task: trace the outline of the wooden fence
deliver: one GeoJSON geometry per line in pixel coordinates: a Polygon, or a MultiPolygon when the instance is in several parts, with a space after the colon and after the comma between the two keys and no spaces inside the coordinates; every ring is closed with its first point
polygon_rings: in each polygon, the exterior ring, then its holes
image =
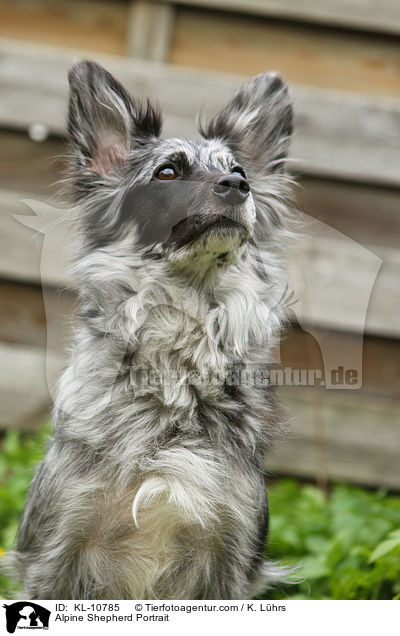
{"type": "MultiPolygon", "coordinates": [[[[60,372],[75,298],[65,289],[69,282],[64,265],[69,247],[46,250],[47,259],[41,263],[42,237],[27,226],[38,227],[35,219],[16,220],[13,215],[32,214],[24,200],[34,209],[42,209],[38,202],[51,202],[55,182],[61,173],[67,90],[66,71],[75,59],[90,56],[106,66],[135,94],[152,96],[161,104],[166,115],[166,134],[192,135],[199,105],[206,114],[223,105],[246,76],[274,68],[290,80],[296,110],[296,134],[292,151],[292,165],[302,183],[298,195],[300,210],[335,229],[321,234],[313,230],[290,250],[290,265],[314,292],[311,299],[300,294],[295,310],[298,323],[281,346],[282,364],[297,369],[322,369],[328,358],[350,366],[363,355],[363,387],[356,390],[329,390],[323,387],[285,387],[280,393],[292,428],[266,463],[270,472],[344,480],[399,489],[400,427],[399,423],[400,373],[399,204],[400,168],[400,10],[394,1],[383,0],[376,9],[368,0],[334,0],[297,2],[293,0],[218,0],[152,1],[56,0],[50,5],[43,0],[22,3],[0,0],[0,217],[0,426],[33,430],[47,415],[50,401],[45,376],[46,340],[48,336],[47,373],[54,380],[60,372]],[[40,124],[45,139],[39,143],[31,139],[40,124]],[[46,314],[60,316],[49,324],[51,335],[47,333],[46,314]],[[366,318],[361,306],[369,300],[366,318]],[[359,345],[364,330],[364,350],[359,345]]],[[[54,224],[54,245],[61,246],[65,230],[62,221],[54,224]]]]}

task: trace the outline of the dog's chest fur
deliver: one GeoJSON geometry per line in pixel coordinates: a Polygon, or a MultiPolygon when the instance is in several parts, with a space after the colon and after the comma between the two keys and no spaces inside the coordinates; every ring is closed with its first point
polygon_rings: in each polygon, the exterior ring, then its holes
{"type": "Polygon", "coordinates": [[[195,291],[189,289],[179,297],[178,292],[170,303],[163,303],[147,306],[142,313],[142,324],[134,330],[137,344],[132,357],[132,379],[135,384],[135,392],[136,398],[147,394],[164,407],[186,411],[188,417],[191,417],[199,399],[214,402],[220,395],[226,372],[227,359],[220,341],[218,318],[218,311],[210,307],[210,301],[199,296],[195,291]]]}
{"type": "Polygon", "coordinates": [[[131,368],[131,379],[136,399],[145,395],[153,398],[165,407],[176,409],[185,409],[189,415],[202,399],[219,405],[228,370],[234,366],[241,367],[259,362],[268,363],[271,359],[271,351],[275,343],[276,328],[279,318],[273,310],[273,290],[266,296],[265,289],[250,275],[245,264],[240,264],[222,279],[211,295],[190,286],[184,288],[172,284],[168,277],[149,287],[145,280],[137,294],[125,303],[125,323],[123,329],[125,336],[132,344],[132,352],[129,361],[131,368]]]}

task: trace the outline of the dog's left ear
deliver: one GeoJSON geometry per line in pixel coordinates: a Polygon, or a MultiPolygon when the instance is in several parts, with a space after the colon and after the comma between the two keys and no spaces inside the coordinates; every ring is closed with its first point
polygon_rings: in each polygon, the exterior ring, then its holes
{"type": "Polygon", "coordinates": [[[259,172],[283,172],[293,126],[293,115],[291,101],[286,84],[276,73],[270,72],[257,75],[239,89],[233,98],[222,111],[217,114],[208,125],[200,130],[201,134],[206,138],[220,138],[259,172]]]}
{"type": "Polygon", "coordinates": [[[144,107],[135,102],[120,83],[107,71],[95,62],[83,61],[72,67],[69,73],[70,93],[68,121],[68,132],[71,141],[77,151],[80,167],[90,169],[96,173],[104,176],[115,172],[137,140],[159,136],[161,129],[161,118],[159,113],[155,111],[149,103],[144,107]]]}

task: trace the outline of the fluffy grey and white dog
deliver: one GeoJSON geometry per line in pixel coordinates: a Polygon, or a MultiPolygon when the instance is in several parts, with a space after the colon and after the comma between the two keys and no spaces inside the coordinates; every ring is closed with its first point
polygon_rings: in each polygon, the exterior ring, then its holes
{"type": "Polygon", "coordinates": [[[93,62],[80,62],[70,72],[69,134],[74,151],[70,179],[74,201],[80,207],[79,231],[81,243],[75,266],[80,306],[69,364],[61,379],[53,417],[54,431],[48,451],[34,478],[12,558],[19,576],[24,582],[24,597],[34,599],[166,599],[220,599],[247,598],[280,577],[280,569],[263,558],[268,521],[262,459],[281,429],[272,391],[263,381],[243,382],[243,377],[262,377],[262,366],[269,363],[285,316],[284,298],[286,281],[279,254],[287,231],[289,184],[284,168],[292,126],[292,109],[286,86],[275,73],[260,74],[241,87],[228,105],[207,125],[200,128],[201,140],[160,139],[161,119],[157,110],[134,101],[109,73],[93,62]]]}

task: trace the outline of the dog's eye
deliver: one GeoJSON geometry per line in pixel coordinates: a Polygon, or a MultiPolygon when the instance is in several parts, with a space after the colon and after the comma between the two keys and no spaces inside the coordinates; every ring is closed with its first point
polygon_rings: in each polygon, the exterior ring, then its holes
{"type": "Polygon", "coordinates": [[[231,173],[237,173],[241,175],[244,179],[247,179],[245,171],[239,166],[235,166],[231,169],[231,173]]]}
{"type": "Polygon", "coordinates": [[[174,166],[170,164],[166,164],[166,165],[160,167],[155,173],[155,178],[160,179],[158,180],[168,181],[172,180],[178,177],[178,174],[174,166]]]}

